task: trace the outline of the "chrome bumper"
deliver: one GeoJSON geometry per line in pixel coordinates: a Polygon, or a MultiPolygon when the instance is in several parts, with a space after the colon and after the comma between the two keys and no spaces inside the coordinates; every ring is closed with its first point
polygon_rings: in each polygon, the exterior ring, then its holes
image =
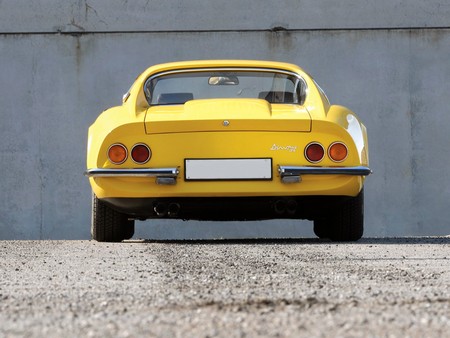
{"type": "Polygon", "coordinates": [[[279,166],[278,169],[281,179],[283,183],[297,183],[301,181],[301,175],[341,175],[362,176],[366,176],[371,174],[373,172],[369,168],[364,166],[346,167],[318,167],[296,166],[279,166]]]}
{"type": "Polygon", "coordinates": [[[84,175],[88,177],[94,177],[92,178],[103,177],[156,177],[156,183],[158,184],[171,185],[176,184],[176,179],[179,173],[179,168],[156,168],[134,169],[112,169],[96,168],[94,169],[89,169],[85,171],[84,175]]]}
{"type": "MultiPolygon", "coordinates": [[[[372,173],[371,169],[365,166],[347,167],[317,167],[295,166],[280,166],[277,168],[283,183],[296,183],[301,181],[301,175],[343,175],[366,176],[372,173]]],[[[96,168],[94,169],[88,169],[84,174],[85,176],[94,178],[99,177],[156,177],[156,182],[159,184],[165,184],[169,185],[176,184],[176,179],[179,174],[179,168],[157,168],[135,169],[112,169],[96,168]]]]}

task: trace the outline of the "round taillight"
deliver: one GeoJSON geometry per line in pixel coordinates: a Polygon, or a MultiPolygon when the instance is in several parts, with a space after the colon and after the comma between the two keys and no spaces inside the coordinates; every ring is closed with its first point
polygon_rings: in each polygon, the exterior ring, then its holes
{"type": "Polygon", "coordinates": [[[345,160],[348,154],[348,151],[346,145],[340,142],[336,142],[332,144],[331,144],[328,150],[328,154],[331,160],[335,162],[341,162],[345,160]]]}
{"type": "Polygon", "coordinates": [[[125,146],[121,144],[112,144],[108,150],[108,157],[111,162],[115,164],[121,164],[126,161],[127,157],[127,150],[125,146]]]}
{"type": "Polygon", "coordinates": [[[305,156],[308,161],[312,163],[317,163],[321,161],[323,159],[325,151],[322,145],[318,143],[314,142],[313,142],[309,144],[308,144],[305,149],[305,156]]]}
{"type": "Polygon", "coordinates": [[[141,164],[148,162],[151,157],[151,151],[149,147],[147,145],[143,144],[138,144],[134,145],[131,152],[131,156],[134,162],[141,164]]]}

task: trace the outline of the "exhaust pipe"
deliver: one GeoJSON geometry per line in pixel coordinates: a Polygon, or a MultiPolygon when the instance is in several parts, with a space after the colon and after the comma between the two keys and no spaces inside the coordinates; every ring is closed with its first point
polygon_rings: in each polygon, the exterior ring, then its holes
{"type": "Polygon", "coordinates": [[[294,199],[288,199],[284,198],[286,199],[279,199],[275,201],[274,206],[274,210],[278,215],[282,215],[286,214],[293,215],[297,212],[298,204],[296,200],[294,199]]]}
{"type": "Polygon", "coordinates": [[[181,208],[180,204],[176,203],[170,203],[168,207],[168,216],[171,217],[176,217],[178,214],[181,208]]]}
{"type": "Polygon", "coordinates": [[[154,211],[158,217],[165,217],[167,215],[168,209],[166,204],[164,203],[158,203],[153,207],[154,211]]]}
{"type": "Polygon", "coordinates": [[[298,205],[297,201],[293,199],[289,199],[287,202],[286,209],[288,214],[293,215],[297,212],[297,209],[298,205]]]}
{"type": "Polygon", "coordinates": [[[286,210],[286,202],[282,199],[280,199],[275,201],[274,206],[275,213],[279,214],[280,215],[284,214],[286,210]]]}

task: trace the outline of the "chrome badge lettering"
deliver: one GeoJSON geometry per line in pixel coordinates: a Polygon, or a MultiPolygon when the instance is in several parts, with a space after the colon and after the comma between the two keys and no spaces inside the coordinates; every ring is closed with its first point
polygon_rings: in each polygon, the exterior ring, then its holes
{"type": "Polygon", "coordinates": [[[283,151],[296,152],[297,148],[297,146],[289,146],[291,145],[285,146],[280,146],[276,144],[272,144],[274,145],[270,148],[270,150],[275,151],[283,151]]]}

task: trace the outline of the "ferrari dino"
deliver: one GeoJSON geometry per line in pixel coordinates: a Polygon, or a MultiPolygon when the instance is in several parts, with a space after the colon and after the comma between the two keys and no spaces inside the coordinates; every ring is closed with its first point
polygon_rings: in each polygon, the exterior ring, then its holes
{"type": "Polygon", "coordinates": [[[355,113],[342,106],[332,105],[312,77],[296,65],[278,62],[241,60],[211,60],[169,63],[152,66],[142,73],[124,96],[122,105],[105,110],[89,128],[86,173],[93,191],[91,235],[97,241],[115,242],[130,238],[134,235],[135,220],[166,218],[190,220],[222,220],[307,219],[313,221],[316,236],[336,241],[354,241],[362,238],[364,218],[364,178],[370,174],[366,128],[355,113]]]}

